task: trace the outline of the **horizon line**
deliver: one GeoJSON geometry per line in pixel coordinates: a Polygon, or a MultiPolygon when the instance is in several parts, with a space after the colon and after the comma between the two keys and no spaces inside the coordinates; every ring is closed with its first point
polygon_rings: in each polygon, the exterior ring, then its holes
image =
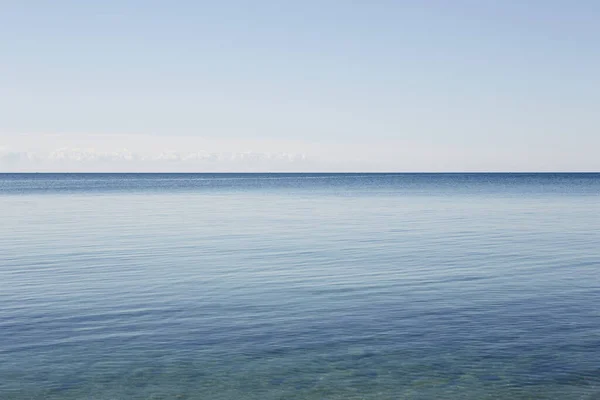
{"type": "Polygon", "coordinates": [[[77,174],[99,175],[102,174],[106,175],[129,174],[140,174],[186,175],[205,174],[215,175],[222,174],[254,175],[263,174],[282,174],[291,175],[314,174],[340,175],[345,174],[360,174],[379,175],[400,174],[404,175],[413,174],[600,174],[600,171],[380,171],[376,172],[362,171],[306,171],[302,172],[296,171],[292,172],[278,171],[266,171],[262,172],[254,171],[247,171],[191,172],[187,171],[183,172],[138,171],[103,172],[95,171],[17,171],[10,172],[0,171],[0,175],[19,174],[25,175],[28,174],[52,174],[56,175],[77,174]]]}

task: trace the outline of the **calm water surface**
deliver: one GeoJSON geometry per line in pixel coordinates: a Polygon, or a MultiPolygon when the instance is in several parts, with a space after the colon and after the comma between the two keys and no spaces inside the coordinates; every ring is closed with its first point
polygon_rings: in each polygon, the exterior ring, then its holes
{"type": "Polygon", "coordinates": [[[600,399],[600,174],[275,174],[105,174],[0,174],[0,399],[600,399]]]}

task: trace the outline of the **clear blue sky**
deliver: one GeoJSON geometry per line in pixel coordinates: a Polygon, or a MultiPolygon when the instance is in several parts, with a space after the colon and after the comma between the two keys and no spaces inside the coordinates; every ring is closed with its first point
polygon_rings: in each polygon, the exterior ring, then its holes
{"type": "Polygon", "coordinates": [[[134,152],[152,142],[142,151],[211,151],[300,153],[315,160],[312,169],[349,170],[600,170],[600,1],[485,1],[258,1],[62,1],[7,0],[0,2],[0,157],[0,169],[27,169],[25,152],[43,158],[58,148],[108,152],[123,146],[134,152]]]}

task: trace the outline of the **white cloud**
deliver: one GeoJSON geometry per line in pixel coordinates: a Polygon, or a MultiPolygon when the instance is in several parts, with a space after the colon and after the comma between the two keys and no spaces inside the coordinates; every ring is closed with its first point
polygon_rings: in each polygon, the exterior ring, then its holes
{"type": "Polygon", "coordinates": [[[27,152],[5,151],[0,152],[0,168],[5,171],[166,171],[191,171],[195,172],[210,171],[269,171],[302,170],[310,165],[310,160],[305,154],[281,153],[241,152],[227,153],[199,151],[188,152],[174,151],[164,151],[156,153],[138,153],[125,149],[110,151],[98,151],[94,149],[85,149],[64,147],[48,152],[27,152]]]}
{"type": "Polygon", "coordinates": [[[600,169],[600,160],[592,158],[575,157],[567,151],[558,152],[553,147],[537,148],[535,152],[519,146],[491,148],[463,147],[394,140],[374,142],[310,142],[283,140],[255,140],[207,139],[195,136],[113,135],[62,135],[20,134],[0,136],[0,172],[322,172],[338,172],[349,171],[364,172],[511,171],[591,171],[600,169]]]}

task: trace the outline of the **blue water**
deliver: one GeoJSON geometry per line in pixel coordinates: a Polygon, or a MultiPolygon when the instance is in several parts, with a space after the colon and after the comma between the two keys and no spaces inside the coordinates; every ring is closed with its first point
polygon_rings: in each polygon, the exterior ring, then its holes
{"type": "Polygon", "coordinates": [[[599,399],[600,391],[600,174],[20,174],[0,174],[0,399],[564,399],[599,399]]]}

